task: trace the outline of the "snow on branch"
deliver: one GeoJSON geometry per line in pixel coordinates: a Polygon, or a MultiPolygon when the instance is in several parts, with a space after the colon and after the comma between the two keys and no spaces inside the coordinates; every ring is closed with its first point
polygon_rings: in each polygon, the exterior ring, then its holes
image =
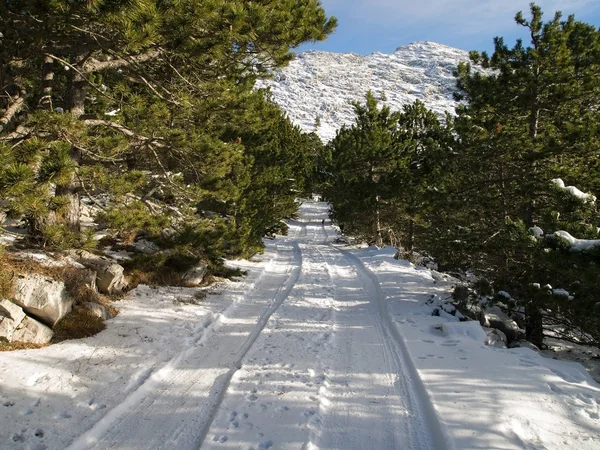
{"type": "Polygon", "coordinates": [[[574,237],[566,231],[561,230],[555,232],[554,235],[560,237],[570,245],[572,251],[584,252],[596,247],[600,247],[600,240],[592,240],[578,239],[574,237]]]}
{"type": "Polygon", "coordinates": [[[558,188],[568,192],[575,197],[579,198],[586,203],[591,201],[592,203],[596,201],[596,197],[589,193],[585,193],[580,190],[574,186],[565,186],[564,180],[559,178],[551,180],[558,188]]]}

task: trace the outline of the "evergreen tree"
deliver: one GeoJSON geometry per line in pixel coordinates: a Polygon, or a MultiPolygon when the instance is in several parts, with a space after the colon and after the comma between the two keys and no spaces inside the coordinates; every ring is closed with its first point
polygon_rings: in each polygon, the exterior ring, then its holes
{"type": "Polygon", "coordinates": [[[366,96],[366,104],[355,103],[356,123],[350,127],[340,129],[328,146],[331,152],[331,166],[328,171],[331,175],[330,185],[326,192],[327,198],[331,201],[333,216],[348,234],[364,239],[380,246],[384,243],[386,227],[385,206],[385,194],[388,178],[396,166],[397,143],[395,139],[398,125],[398,113],[392,113],[389,107],[385,106],[380,109],[373,93],[369,91],[366,96]]]}
{"type": "MultiPolygon", "coordinates": [[[[241,220],[234,205],[241,203],[250,182],[274,169],[258,164],[251,146],[247,148],[241,136],[266,130],[259,117],[234,136],[228,132],[228,124],[243,123],[249,111],[261,113],[269,127],[281,127],[287,119],[271,120],[273,114],[263,107],[251,91],[258,76],[267,76],[272,68],[283,66],[294,56],[290,49],[310,40],[322,40],[335,28],[335,18],[327,18],[318,0],[295,0],[258,2],[213,0],[137,0],[127,1],[13,0],[0,2],[0,31],[2,35],[0,79],[8,94],[0,99],[0,152],[3,157],[0,172],[0,185],[10,213],[26,217],[32,237],[42,244],[69,247],[83,244],[79,223],[79,197],[82,193],[93,199],[108,198],[100,218],[104,225],[120,232],[122,237],[144,234],[170,246],[194,252],[197,257],[217,256],[234,247],[225,238],[232,220],[249,222],[255,234],[251,241],[255,248],[260,238],[256,235],[272,226],[258,225],[260,212],[248,210],[241,220]],[[207,204],[227,206],[221,210],[201,208],[207,204]]],[[[290,214],[288,207],[269,215],[269,225],[290,214]]],[[[288,203],[289,192],[274,191],[271,195],[288,203]]]]}
{"type": "MultiPolygon", "coordinates": [[[[461,145],[460,151],[453,161],[454,173],[458,174],[448,197],[448,206],[456,208],[447,215],[449,226],[447,253],[454,252],[454,258],[495,282],[496,287],[515,292],[525,310],[528,337],[536,344],[542,345],[542,318],[557,312],[550,304],[531,294],[528,287],[534,283],[551,283],[549,266],[542,265],[538,246],[550,251],[546,244],[534,244],[527,232],[530,227],[539,226],[548,232],[556,231],[558,224],[552,219],[557,211],[556,193],[551,180],[558,177],[574,181],[585,190],[595,189],[599,176],[596,159],[598,144],[595,134],[600,118],[596,107],[600,85],[596,75],[600,62],[600,35],[593,26],[576,21],[572,15],[564,22],[558,12],[550,22],[542,23],[542,10],[532,3],[530,20],[526,20],[521,12],[516,15],[517,24],[526,28],[530,35],[530,46],[525,47],[519,40],[513,48],[506,47],[502,38],[495,38],[495,50],[492,56],[471,52],[471,60],[489,71],[484,73],[473,71],[470,65],[461,65],[457,73],[460,92],[458,98],[467,102],[458,111],[456,126],[461,145]]],[[[577,215],[578,230],[587,230],[581,237],[596,237],[592,225],[598,223],[598,217],[593,208],[586,208],[577,215]]]]}

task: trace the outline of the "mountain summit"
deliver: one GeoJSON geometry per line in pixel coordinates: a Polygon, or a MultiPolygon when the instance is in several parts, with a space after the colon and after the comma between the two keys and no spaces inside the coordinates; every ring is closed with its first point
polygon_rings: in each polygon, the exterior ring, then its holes
{"type": "Polygon", "coordinates": [[[273,79],[259,82],[257,87],[270,87],[275,101],[286,111],[292,121],[308,132],[315,131],[324,142],[330,141],[341,126],[351,124],[355,118],[350,101],[364,101],[364,94],[370,89],[378,98],[385,94],[386,102],[393,110],[400,110],[402,105],[418,99],[435,112],[441,115],[448,111],[453,112],[456,105],[452,95],[456,83],[452,73],[460,61],[468,61],[468,52],[432,42],[417,42],[397,48],[393,54],[374,53],[366,56],[350,53],[342,54],[318,51],[301,52],[285,69],[276,72],[273,79]],[[321,124],[316,128],[317,116],[321,124]]]}

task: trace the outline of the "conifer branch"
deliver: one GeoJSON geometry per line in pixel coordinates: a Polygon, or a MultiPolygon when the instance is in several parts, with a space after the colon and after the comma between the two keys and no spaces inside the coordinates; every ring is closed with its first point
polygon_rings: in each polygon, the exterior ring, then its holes
{"type": "Polygon", "coordinates": [[[128,137],[136,139],[136,144],[144,144],[149,145],[160,148],[164,148],[168,146],[162,142],[160,142],[160,138],[149,138],[145,136],[136,133],[130,129],[118,123],[100,119],[87,119],[82,121],[85,125],[94,126],[103,126],[115,129],[123,134],[128,137]]]}

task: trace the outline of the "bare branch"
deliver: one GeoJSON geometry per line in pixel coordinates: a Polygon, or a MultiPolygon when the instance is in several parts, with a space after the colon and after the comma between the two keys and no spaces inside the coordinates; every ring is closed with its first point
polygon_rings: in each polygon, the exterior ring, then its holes
{"type": "Polygon", "coordinates": [[[25,99],[22,97],[17,97],[15,101],[8,107],[4,115],[0,119],[0,131],[4,130],[4,129],[21,110],[25,104],[25,99]]]}
{"type": "Polygon", "coordinates": [[[130,56],[126,59],[121,57],[118,59],[114,59],[106,61],[99,61],[95,59],[90,59],[85,62],[82,68],[82,73],[87,74],[94,72],[100,72],[106,70],[112,70],[129,66],[129,65],[142,63],[151,60],[155,59],[161,54],[160,50],[155,49],[139,55],[130,56]]]}

